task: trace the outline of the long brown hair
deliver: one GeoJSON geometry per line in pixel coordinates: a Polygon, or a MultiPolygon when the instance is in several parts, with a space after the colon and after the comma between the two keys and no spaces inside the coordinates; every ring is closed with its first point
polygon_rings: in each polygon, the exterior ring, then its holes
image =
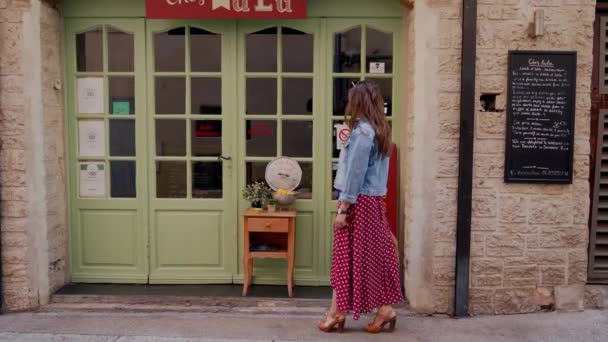
{"type": "Polygon", "coordinates": [[[384,156],[390,156],[391,148],[391,127],[386,119],[384,112],[384,100],[379,85],[373,81],[364,80],[357,83],[349,90],[348,99],[348,103],[346,109],[346,121],[350,129],[354,129],[358,120],[362,119],[368,122],[373,128],[375,132],[375,137],[378,143],[379,151],[384,156]]]}

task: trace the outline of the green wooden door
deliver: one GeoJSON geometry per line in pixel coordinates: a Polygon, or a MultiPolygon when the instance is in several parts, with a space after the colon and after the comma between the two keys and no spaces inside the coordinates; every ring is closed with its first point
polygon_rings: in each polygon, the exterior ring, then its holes
{"type": "Polygon", "coordinates": [[[148,281],[148,226],[147,203],[148,199],[146,155],[145,45],[143,20],[100,20],[68,19],[66,23],[65,39],[66,43],[67,139],[70,209],[72,281],[97,282],[143,283],[148,281]]]}
{"type": "MultiPolygon", "coordinates": [[[[320,50],[322,38],[320,34],[321,21],[316,19],[285,21],[238,21],[238,121],[239,152],[238,156],[239,188],[243,188],[246,184],[264,179],[265,167],[274,158],[284,156],[293,158],[299,162],[303,170],[303,176],[295,206],[297,210],[295,280],[299,285],[318,285],[322,256],[318,252],[324,230],[322,226],[322,212],[318,206],[323,195],[323,170],[318,160],[322,152],[323,118],[320,111],[322,102],[320,50]]],[[[286,282],[286,262],[282,260],[255,260],[253,283],[282,284],[286,282]]],[[[240,200],[240,212],[250,206],[246,201],[240,200]]],[[[239,265],[239,274],[234,281],[242,282],[242,265],[239,265]]],[[[239,241],[243,241],[240,233],[239,241]]]]}
{"type": "Polygon", "coordinates": [[[233,76],[235,68],[235,30],[233,21],[160,21],[148,20],[147,25],[148,96],[149,116],[148,124],[150,211],[150,283],[231,283],[236,269],[237,223],[236,187],[234,173],[236,111],[233,76]]]}
{"type": "MultiPolygon", "coordinates": [[[[336,140],[337,133],[335,126],[343,122],[348,96],[348,92],[352,84],[364,79],[373,80],[380,85],[385,102],[385,112],[392,128],[393,142],[398,143],[401,132],[400,127],[401,99],[402,65],[403,61],[401,49],[402,43],[402,20],[396,19],[358,18],[360,19],[327,19],[324,46],[324,62],[326,69],[323,79],[327,90],[325,94],[326,98],[323,109],[324,131],[328,143],[323,151],[326,186],[322,206],[325,220],[324,225],[331,230],[337,207],[337,194],[332,185],[336,174],[339,155],[336,140]]],[[[333,234],[327,232],[320,251],[325,257],[322,273],[326,280],[329,276],[333,234]]]]}
{"type": "MultiPolygon", "coordinates": [[[[66,19],[66,61],[70,190],[72,268],[74,282],[222,283],[242,282],[241,255],[242,243],[240,214],[250,205],[241,199],[241,190],[247,183],[263,179],[266,164],[278,156],[295,158],[304,169],[297,203],[296,269],[295,278],[297,285],[328,285],[336,194],[332,190],[334,170],[337,160],[334,125],[342,121],[346,96],[352,81],[374,79],[380,83],[386,98],[386,110],[394,128],[394,140],[398,142],[401,83],[401,19],[340,19],[311,18],[304,20],[279,21],[94,19],[66,19]],[[79,112],[78,82],[79,78],[102,79],[103,110],[99,113],[79,112]],[[83,197],[80,192],[81,166],[102,165],[106,194],[83,197]],[[95,145],[83,140],[80,127],[94,131],[102,122],[104,152],[98,155],[81,154],[82,144],[95,145]]],[[[281,284],[286,282],[285,262],[274,260],[256,261],[254,283],[281,284]]],[[[84,86],[93,87],[100,80],[86,80],[84,86]]],[[[95,106],[94,95],[88,104],[86,95],[82,103],[95,106]]]]}

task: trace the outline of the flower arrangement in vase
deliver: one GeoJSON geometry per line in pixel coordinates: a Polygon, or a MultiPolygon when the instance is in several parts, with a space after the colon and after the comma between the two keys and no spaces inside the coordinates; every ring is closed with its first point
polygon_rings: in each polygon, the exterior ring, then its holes
{"type": "Polygon", "coordinates": [[[267,186],[265,182],[256,182],[247,185],[243,190],[242,194],[244,199],[250,202],[252,208],[258,210],[262,210],[263,206],[272,198],[272,193],[271,189],[267,186]]]}

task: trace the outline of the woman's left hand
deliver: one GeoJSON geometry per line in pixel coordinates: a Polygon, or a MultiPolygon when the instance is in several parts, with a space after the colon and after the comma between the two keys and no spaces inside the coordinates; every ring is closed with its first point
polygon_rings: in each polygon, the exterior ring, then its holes
{"type": "Polygon", "coordinates": [[[346,214],[338,214],[335,219],[334,226],[337,229],[341,229],[345,227],[346,225],[346,214]]]}

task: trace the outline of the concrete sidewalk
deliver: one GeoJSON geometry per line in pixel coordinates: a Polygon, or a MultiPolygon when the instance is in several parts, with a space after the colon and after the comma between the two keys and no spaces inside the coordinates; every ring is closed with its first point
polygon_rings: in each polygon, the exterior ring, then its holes
{"type": "Polygon", "coordinates": [[[400,317],[396,332],[392,334],[385,333],[373,336],[361,330],[370,317],[363,317],[360,322],[347,321],[347,331],[343,334],[325,334],[318,331],[315,326],[316,317],[308,315],[272,315],[189,313],[180,313],[62,312],[20,313],[0,316],[0,341],[32,342],[36,341],[121,342],[154,342],[159,341],[174,342],[207,341],[362,341],[464,341],[468,342],[483,341],[501,342],[506,341],[608,341],[608,311],[591,310],[580,313],[551,313],[505,316],[481,317],[457,320],[446,318],[411,316],[400,317]]]}

